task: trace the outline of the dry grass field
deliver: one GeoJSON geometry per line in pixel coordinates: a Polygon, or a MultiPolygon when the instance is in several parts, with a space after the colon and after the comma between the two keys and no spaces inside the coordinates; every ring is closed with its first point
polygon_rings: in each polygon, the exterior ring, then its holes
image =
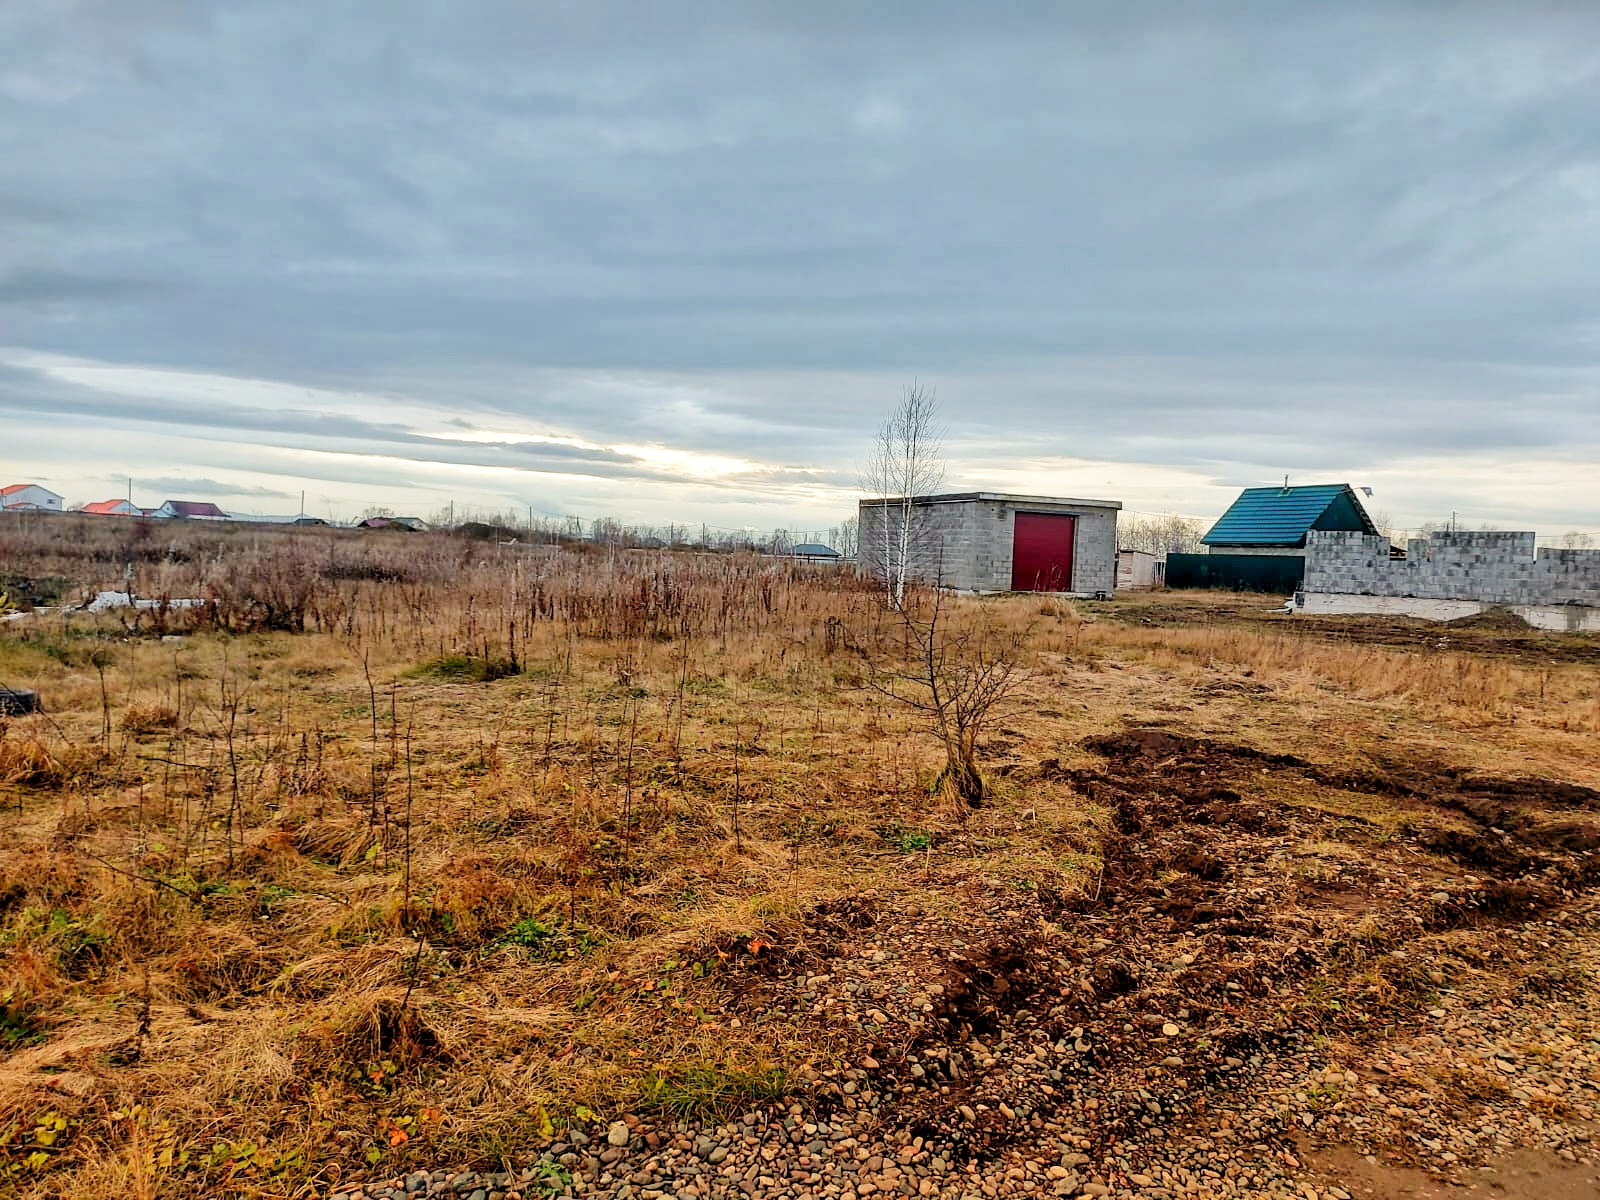
{"type": "Polygon", "coordinates": [[[1600,682],[1593,638],[1274,616],[1270,598],[1160,593],[1083,606],[1030,596],[945,600],[951,660],[1001,646],[1016,672],[979,741],[985,800],[973,807],[939,783],[945,753],[922,711],[885,694],[882,673],[906,647],[873,591],[846,573],[739,556],[508,547],[434,534],[196,528],[62,518],[0,524],[0,591],[52,601],[111,587],[203,605],[30,615],[0,624],[0,686],[38,688],[46,711],[0,720],[0,1195],[57,1196],[322,1196],[438,1168],[495,1171],[540,1162],[540,1191],[612,1194],[613,1163],[591,1161],[578,1134],[627,1127],[686,1141],[771,1111],[901,1150],[905,1194],[1075,1194],[1277,1194],[1339,1185],[1338,1153],[1457,1177],[1520,1151],[1562,1152],[1552,1169],[1585,1171],[1600,1089],[1595,885],[1600,873],[1600,682]]]}

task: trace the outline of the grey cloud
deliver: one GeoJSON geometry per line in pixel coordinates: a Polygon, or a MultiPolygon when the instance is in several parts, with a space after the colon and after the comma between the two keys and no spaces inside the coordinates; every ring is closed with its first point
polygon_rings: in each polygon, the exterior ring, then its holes
{"type": "MultiPolygon", "coordinates": [[[[206,478],[134,476],[133,484],[143,494],[161,492],[171,499],[231,497],[242,497],[284,499],[291,498],[291,492],[263,486],[232,484],[206,478]]],[[[126,483],[124,478],[107,475],[107,481],[113,483],[126,483]]]]}
{"type": "Polygon", "coordinates": [[[133,299],[153,291],[157,285],[149,281],[128,278],[104,277],[40,268],[26,268],[0,274],[0,306],[46,305],[75,301],[97,302],[133,299]]]}

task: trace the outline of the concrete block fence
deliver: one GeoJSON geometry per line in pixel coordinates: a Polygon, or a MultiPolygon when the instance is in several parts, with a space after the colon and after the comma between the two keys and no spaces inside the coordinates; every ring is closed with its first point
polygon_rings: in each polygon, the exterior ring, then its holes
{"type": "Polygon", "coordinates": [[[1311,531],[1305,549],[1305,590],[1310,593],[1465,600],[1501,605],[1600,605],[1600,550],[1536,549],[1532,532],[1477,532],[1437,533],[1408,542],[1406,559],[1390,558],[1388,539],[1356,532],[1311,531]]]}

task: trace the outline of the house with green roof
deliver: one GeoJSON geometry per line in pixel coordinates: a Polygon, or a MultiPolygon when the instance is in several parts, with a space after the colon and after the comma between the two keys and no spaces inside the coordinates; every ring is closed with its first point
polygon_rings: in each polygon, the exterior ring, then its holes
{"type": "Polygon", "coordinates": [[[1375,536],[1378,531],[1353,488],[1347,484],[1246,488],[1201,540],[1212,554],[1249,555],[1303,555],[1310,530],[1359,532],[1375,536]]]}
{"type": "Polygon", "coordinates": [[[1167,555],[1166,582],[1169,588],[1207,588],[1284,593],[1296,592],[1304,578],[1307,537],[1314,530],[1379,533],[1353,488],[1346,484],[1246,488],[1201,540],[1207,553],[1167,555]]]}

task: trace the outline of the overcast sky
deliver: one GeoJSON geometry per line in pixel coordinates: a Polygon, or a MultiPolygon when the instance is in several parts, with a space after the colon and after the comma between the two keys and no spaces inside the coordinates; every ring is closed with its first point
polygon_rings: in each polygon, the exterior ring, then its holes
{"type": "Polygon", "coordinates": [[[75,503],[121,495],[129,475],[140,503],[185,496],[258,512],[353,513],[376,504],[425,515],[447,503],[649,521],[821,529],[850,513],[874,426],[912,377],[937,388],[946,420],[950,486],[1120,499],[1132,510],[1215,516],[1239,487],[1282,480],[1371,485],[1374,507],[1403,527],[1445,517],[1548,533],[1600,524],[1600,5],[1500,3],[1013,4],[438,0],[3,0],[0,40],[0,475],[43,481],[75,503]]]}

